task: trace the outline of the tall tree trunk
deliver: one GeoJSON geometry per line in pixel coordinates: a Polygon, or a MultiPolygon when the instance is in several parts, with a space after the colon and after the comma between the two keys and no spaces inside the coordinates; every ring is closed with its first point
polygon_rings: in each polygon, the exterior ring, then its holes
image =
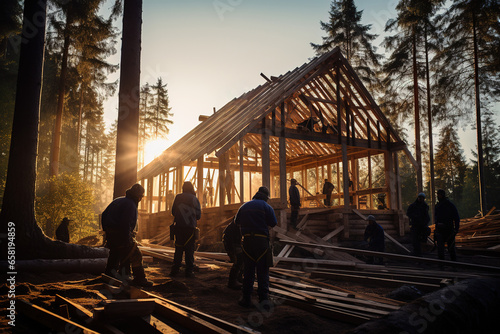
{"type": "Polygon", "coordinates": [[[59,174],[60,152],[62,128],[62,122],[64,106],[65,92],[65,87],[67,72],[67,64],[70,42],[69,29],[70,23],[71,25],[70,15],[68,14],[66,25],[62,59],[61,62],[61,71],[59,81],[57,110],[51,150],[51,158],[49,164],[49,177],[57,176],[59,174]]]}
{"type": "Polygon", "coordinates": [[[422,166],[421,155],[420,127],[419,97],[418,73],[417,60],[417,34],[414,27],[413,30],[413,47],[412,51],[413,55],[413,70],[414,92],[414,107],[415,129],[415,138],[416,160],[418,165],[417,176],[417,192],[422,192],[423,190],[422,166]]]}
{"type": "Polygon", "coordinates": [[[81,140],[82,124],[83,104],[83,95],[84,87],[83,82],[80,89],[79,108],[79,114],[77,126],[77,139],[76,150],[78,161],[77,167],[79,171],[81,160],[80,152],[81,148],[81,140]]]}
{"type": "Polygon", "coordinates": [[[113,198],[125,195],[125,190],[137,181],[138,134],[139,114],[140,70],[141,37],[142,11],[142,0],[125,0],[124,4],[122,46],[121,55],[120,78],[119,101],[115,173],[114,188],[113,198]]]}
{"type": "Polygon", "coordinates": [[[481,118],[480,101],[480,92],[478,54],[477,37],[477,26],[476,17],[475,13],[472,13],[473,25],[472,24],[473,34],[474,56],[474,72],[475,94],[476,116],[477,139],[478,159],[478,169],[480,204],[481,213],[483,214],[487,212],[487,205],[486,190],[484,180],[484,160],[483,155],[482,132],[481,118]]]}
{"type": "Polygon", "coordinates": [[[427,113],[428,121],[429,143],[429,156],[430,178],[430,198],[431,224],[434,225],[434,216],[435,190],[435,185],[434,181],[435,177],[434,166],[433,140],[432,123],[432,113],[431,90],[430,84],[429,57],[429,53],[427,35],[427,27],[425,33],[425,45],[426,67],[426,74],[427,96],[427,113]]]}
{"type": "MultiPolygon", "coordinates": [[[[22,43],[20,53],[15,105],[7,176],[0,218],[1,233],[7,235],[8,230],[13,236],[11,246],[15,246],[15,254],[16,260],[25,259],[55,257],[61,258],[88,257],[104,257],[107,252],[103,249],[94,249],[79,245],[68,244],[58,241],[53,241],[46,237],[36,222],[34,210],[36,174],[36,164],[38,137],[38,130],[44,49],[46,10],[47,0],[26,0],[24,3],[22,43]]],[[[7,254],[8,244],[3,239],[0,243],[2,250],[2,254],[7,254]]]]}

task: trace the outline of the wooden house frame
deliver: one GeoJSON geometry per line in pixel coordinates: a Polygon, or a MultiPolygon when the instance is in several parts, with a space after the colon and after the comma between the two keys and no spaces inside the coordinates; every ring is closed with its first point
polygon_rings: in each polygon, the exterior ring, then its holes
{"type": "MultiPolygon", "coordinates": [[[[184,181],[192,181],[203,209],[200,225],[202,232],[211,230],[217,223],[234,215],[241,204],[249,200],[262,184],[271,190],[270,203],[274,208],[282,226],[286,221],[289,180],[294,177],[301,185],[304,208],[325,209],[321,192],[324,179],[330,179],[335,186],[333,209],[346,213],[356,208],[371,211],[378,209],[377,194],[384,194],[388,208],[384,213],[392,213],[396,233],[404,235],[397,152],[402,151],[414,162],[404,143],[388,121],[341,52],[337,48],[281,76],[267,78],[265,83],[231,101],[211,116],[200,116],[201,123],[138,172],[138,180],[146,187],[146,194],[140,208],[147,226],[143,229],[143,237],[152,237],[171,223],[169,190],[174,195],[180,192],[184,181]]],[[[349,237],[349,220],[346,215],[340,224],[344,225],[344,236],[349,237]]]]}

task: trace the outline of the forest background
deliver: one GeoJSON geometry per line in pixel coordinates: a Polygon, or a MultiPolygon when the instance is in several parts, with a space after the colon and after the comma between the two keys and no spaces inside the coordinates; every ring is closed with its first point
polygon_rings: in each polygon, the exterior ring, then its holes
{"type": "MultiPolygon", "coordinates": [[[[480,80],[484,173],[487,207],[500,207],[500,127],[498,120],[500,53],[499,5],[497,1],[398,1],[386,19],[383,39],[376,36],[355,4],[365,1],[331,1],[322,15],[314,18],[316,35],[306,35],[310,58],[339,45],[387,116],[400,131],[414,153],[416,141],[412,133],[415,128],[415,106],[418,105],[423,173],[423,190],[428,193],[430,188],[430,148],[434,153],[435,188],[446,189],[452,201],[456,203],[462,217],[474,216],[480,210],[478,182],[477,149],[464,153],[459,129],[475,123],[475,91],[471,20],[467,12],[477,12],[478,65],[480,80]],[[434,145],[429,146],[429,129],[433,129],[437,138],[434,145]],[[427,116],[430,109],[434,123],[430,127],[427,116]],[[428,93],[432,93],[430,108],[427,101],[428,93]],[[430,71],[426,73],[426,55],[430,71]]],[[[50,2],[44,66],[37,169],[36,209],[37,221],[47,235],[51,238],[60,220],[66,216],[76,220],[71,226],[72,242],[94,233],[99,228],[97,216],[112,199],[116,137],[116,123],[109,121],[118,114],[108,101],[116,99],[119,39],[120,12],[114,2],[97,0],[75,1],[55,0],[50,2]],[[60,153],[56,160],[53,155],[57,148],[60,153]],[[57,133],[61,133],[61,141],[57,143],[57,133]]],[[[23,1],[5,0],[0,5],[0,111],[0,195],[5,183],[15,96],[23,1]]],[[[165,78],[159,70],[157,78],[150,76],[141,86],[139,168],[147,163],[146,154],[148,144],[166,138],[173,126],[183,122],[174,118],[186,115],[186,110],[173,108],[165,78]]],[[[404,207],[413,201],[418,190],[416,172],[406,159],[401,159],[404,207]]],[[[229,20],[235,11],[245,12],[245,1],[209,1],[213,15],[222,21],[229,20]]],[[[217,102],[207,101],[204,110],[188,110],[194,115],[207,113],[216,102],[224,104],[244,90],[217,102]]],[[[306,10],[308,2],[295,1],[288,6],[306,10]]],[[[266,57],[280,60],[266,44],[266,57]]],[[[195,97],[197,84],[193,84],[186,96],[195,97]]],[[[275,59],[269,62],[274,74],[279,74],[275,59]]],[[[247,91],[255,86],[241,75],[247,91]]],[[[272,6],[287,6],[288,2],[276,1],[272,6]]],[[[194,126],[192,120],[189,128],[177,127],[185,133],[194,126]]],[[[301,63],[294,63],[283,69],[283,73],[301,63]]],[[[163,141],[161,149],[167,149],[168,144],[163,141]]],[[[281,43],[275,47],[284,48],[286,44],[281,43]]],[[[179,89],[170,83],[169,89],[179,89]]],[[[145,15],[144,27],[149,25],[145,15]]],[[[143,10],[148,11],[147,0],[143,10]]],[[[218,88],[216,84],[204,83],[218,88]]]]}

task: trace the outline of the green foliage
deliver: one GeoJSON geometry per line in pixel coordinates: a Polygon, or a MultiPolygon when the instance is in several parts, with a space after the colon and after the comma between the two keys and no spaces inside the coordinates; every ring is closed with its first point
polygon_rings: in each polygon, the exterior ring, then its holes
{"type": "Polygon", "coordinates": [[[317,44],[311,43],[311,45],[318,55],[332,50],[337,46],[356,71],[362,81],[371,88],[379,86],[377,72],[380,65],[379,61],[381,57],[371,43],[377,38],[377,35],[370,34],[371,25],[361,25],[362,11],[357,11],[356,7],[353,0],[342,0],[340,1],[331,1],[330,18],[328,22],[320,22],[322,31],[323,30],[328,34],[323,39],[323,44],[317,44]]]}
{"type": "Polygon", "coordinates": [[[451,124],[444,127],[441,131],[440,136],[440,140],[437,147],[435,158],[435,183],[436,189],[444,189],[448,197],[455,202],[460,202],[462,199],[464,182],[467,166],[454,124],[451,124]]]}
{"type": "Polygon", "coordinates": [[[99,227],[93,208],[94,201],[95,202],[93,189],[76,174],[70,174],[64,173],[39,185],[36,200],[36,219],[46,234],[50,237],[54,237],[55,230],[65,216],[74,221],[69,224],[70,237],[70,241],[75,242],[84,237],[95,234],[99,227]]]}

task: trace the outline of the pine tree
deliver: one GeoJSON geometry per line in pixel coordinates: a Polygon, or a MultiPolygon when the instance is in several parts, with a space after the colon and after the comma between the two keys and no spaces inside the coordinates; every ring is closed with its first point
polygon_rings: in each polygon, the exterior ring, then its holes
{"type": "Polygon", "coordinates": [[[332,50],[336,47],[339,47],[342,53],[353,67],[362,81],[372,90],[378,87],[379,83],[377,73],[379,69],[381,56],[376,53],[376,49],[371,44],[378,36],[368,33],[372,25],[361,25],[361,20],[363,11],[358,11],[353,0],[333,0],[331,5],[329,22],[320,22],[322,31],[323,29],[328,35],[322,38],[324,43],[318,44],[311,43],[311,45],[318,55],[332,50]]]}
{"type": "Polygon", "coordinates": [[[440,138],[436,152],[435,166],[436,178],[436,187],[444,190],[453,201],[458,202],[462,201],[464,182],[467,166],[459,140],[458,136],[453,124],[450,124],[443,127],[440,134],[440,138]]]}
{"type": "Polygon", "coordinates": [[[499,101],[500,91],[500,41],[500,4],[498,0],[455,0],[446,12],[440,16],[440,20],[446,27],[443,34],[447,40],[447,44],[440,56],[442,78],[439,84],[447,90],[441,97],[441,103],[448,108],[441,108],[448,113],[442,113],[440,117],[445,118],[450,117],[450,113],[455,113],[455,117],[468,118],[469,110],[475,105],[478,157],[478,172],[480,203],[480,207],[483,214],[487,209],[487,201],[485,190],[483,140],[481,120],[481,108],[485,108],[488,100],[499,101]]]}
{"type": "MultiPolygon", "coordinates": [[[[437,0],[401,0],[396,7],[398,14],[397,18],[387,21],[386,31],[398,30],[397,34],[385,38],[384,42],[385,48],[392,52],[388,60],[384,65],[383,69],[387,76],[384,81],[384,85],[388,91],[386,99],[394,96],[397,91],[399,98],[393,106],[393,113],[401,114],[403,119],[413,111],[414,117],[415,139],[415,157],[420,168],[417,172],[417,188],[419,192],[423,191],[423,181],[421,143],[421,114],[420,109],[426,106],[428,110],[428,121],[431,121],[431,112],[429,70],[429,53],[433,47],[432,41],[437,39],[434,26],[432,22],[432,17],[443,1],[437,0]],[[423,104],[424,99],[419,98],[423,91],[420,81],[427,75],[426,87],[428,92],[427,99],[427,104],[423,104]]],[[[433,125],[429,124],[429,131],[433,125]]]]}
{"type": "Polygon", "coordinates": [[[153,91],[152,95],[153,99],[153,103],[151,107],[149,115],[151,128],[154,140],[156,140],[160,137],[163,137],[169,133],[168,125],[173,123],[170,117],[174,115],[170,112],[171,108],[169,105],[169,99],[168,95],[167,84],[163,84],[162,79],[158,78],[156,84],[151,87],[153,91]]]}

